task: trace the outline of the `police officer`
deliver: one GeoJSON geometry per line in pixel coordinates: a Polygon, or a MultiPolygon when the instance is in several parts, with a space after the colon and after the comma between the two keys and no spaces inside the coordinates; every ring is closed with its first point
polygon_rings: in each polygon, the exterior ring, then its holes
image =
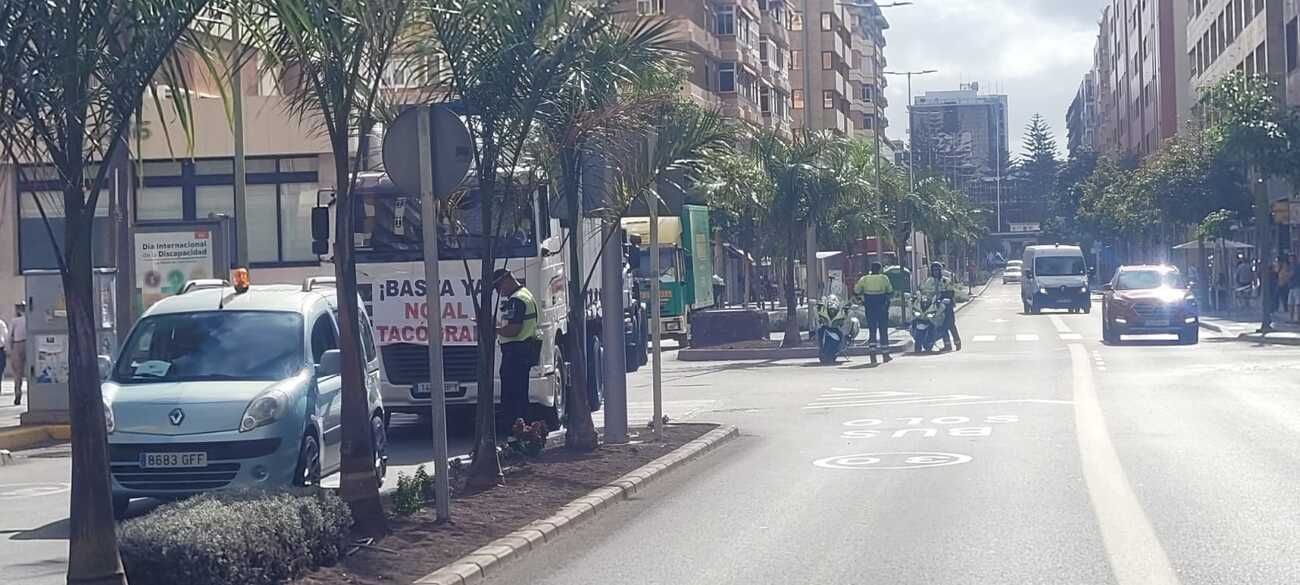
{"type": "Polygon", "coordinates": [[[501,268],[493,273],[493,286],[502,300],[500,313],[503,324],[496,328],[501,350],[500,376],[502,409],[510,426],[518,419],[527,420],[529,401],[529,375],[532,367],[538,365],[542,343],[538,327],[538,305],[531,292],[516,280],[508,269],[501,268]]]}
{"type": "Polygon", "coordinates": [[[944,346],[941,351],[948,351],[953,348],[954,343],[957,351],[961,351],[962,343],[958,329],[955,322],[955,313],[954,309],[956,288],[951,279],[944,276],[942,263],[932,262],[929,268],[929,276],[922,286],[922,291],[936,300],[945,299],[950,301],[945,310],[945,320],[947,324],[943,338],[944,346]]]}
{"type": "Polygon", "coordinates": [[[882,273],[883,268],[881,262],[874,262],[870,265],[869,273],[860,278],[854,287],[854,292],[862,297],[869,339],[868,345],[874,347],[880,344],[885,362],[892,360],[889,353],[888,312],[891,296],[894,292],[890,279],[882,273]]]}

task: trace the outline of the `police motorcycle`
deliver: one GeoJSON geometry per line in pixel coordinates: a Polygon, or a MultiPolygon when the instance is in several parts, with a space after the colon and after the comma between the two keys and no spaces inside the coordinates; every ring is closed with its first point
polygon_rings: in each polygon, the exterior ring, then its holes
{"type": "Polygon", "coordinates": [[[843,303],[837,295],[831,294],[817,302],[817,327],[815,336],[818,346],[818,359],[823,364],[832,364],[853,345],[860,331],[860,321],[848,313],[852,305],[843,303]]]}
{"type": "Polygon", "coordinates": [[[904,303],[906,308],[910,335],[913,339],[915,352],[928,353],[933,351],[937,342],[941,340],[947,327],[946,317],[947,313],[947,307],[953,300],[940,296],[908,293],[904,295],[904,303]]]}

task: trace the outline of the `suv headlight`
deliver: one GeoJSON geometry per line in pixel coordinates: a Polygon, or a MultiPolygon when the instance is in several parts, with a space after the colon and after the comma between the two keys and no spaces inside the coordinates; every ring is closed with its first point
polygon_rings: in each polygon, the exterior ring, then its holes
{"type": "Polygon", "coordinates": [[[1040,288],[1038,292],[1040,293],[1038,294],[1046,295],[1049,293],[1048,292],[1046,288],[1040,288]]]}
{"type": "Polygon", "coordinates": [[[239,432],[247,432],[271,423],[278,419],[287,406],[287,397],[279,391],[273,391],[259,396],[250,402],[241,419],[239,427],[239,432]]]}
{"type": "Polygon", "coordinates": [[[105,420],[106,430],[107,433],[113,433],[115,430],[115,419],[111,404],[107,401],[103,401],[103,408],[105,420]]]}

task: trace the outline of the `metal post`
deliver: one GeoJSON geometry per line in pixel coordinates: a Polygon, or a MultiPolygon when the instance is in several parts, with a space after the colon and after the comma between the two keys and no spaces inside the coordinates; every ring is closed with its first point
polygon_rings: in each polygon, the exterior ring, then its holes
{"type": "Polygon", "coordinates": [[[234,213],[236,224],[236,266],[247,269],[249,265],[246,178],[243,99],[242,66],[240,58],[242,39],[240,22],[241,17],[239,0],[231,2],[231,31],[232,41],[236,47],[231,66],[233,71],[231,85],[232,101],[231,99],[234,146],[234,213]]]}
{"type": "Polygon", "coordinates": [[[817,247],[817,232],[816,225],[810,220],[806,228],[806,259],[805,282],[805,298],[807,307],[809,340],[812,340],[816,329],[816,309],[813,294],[821,292],[814,289],[814,286],[820,286],[819,264],[816,257],[817,247]]]}
{"type": "MultiPolygon", "coordinates": [[[[115,225],[114,251],[116,272],[115,278],[114,322],[116,335],[119,346],[124,344],[133,321],[135,281],[133,234],[132,196],[134,180],[134,169],[130,160],[131,156],[128,139],[123,137],[112,162],[113,190],[113,218],[115,225]]],[[[139,113],[138,109],[134,126],[139,127],[139,113]]]]}
{"type": "MultiPolygon", "coordinates": [[[[604,223],[603,236],[606,242],[601,261],[602,278],[601,305],[603,310],[602,337],[606,340],[605,361],[604,409],[605,439],[606,443],[622,443],[627,441],[626,342],[624,328],[624,272],[622,231],[616,222],[607,219],[604,223]]],[[[637,348],[644,354],[645,347],[637,348]]]]}
{"type": "Polygon", "coordinates": [[[434,155],[435,145],[431,138],[431,112],[429,107],[420,107],[419,112],[419,149],[421,168],[421,222],[422,226],[427,315],[432,430],[434,453],[434,478],[436,517],[438,522],[449,521],[449,480],[443,362],[442,307],[440,296],[441,280],[439,271],[438,204],[433,192],[435,180],[434,155]]]}
{"type": "Polygon", "coordinates": [[[662,439],[662,393],[661,312],[659,276],[661,272],[658,214],[658,196],[652,191],[647,196],[650,219],[649,233],[650,239],[649,245],[651,270],[650,291],[652,347],[652,389],[654,417],[652,421],[654,439],[662,439]]]}

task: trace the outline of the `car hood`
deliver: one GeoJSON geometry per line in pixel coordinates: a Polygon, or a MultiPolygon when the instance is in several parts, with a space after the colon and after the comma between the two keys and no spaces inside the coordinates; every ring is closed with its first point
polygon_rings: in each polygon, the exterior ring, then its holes
{"type": "Polygon", "coordinates": [[[116,432],[176,436],[236,430],[246,408],[254,398],[275,387],[297,381],[297,377],[284,381],[232,381],[168,382],[122,385],[106,381],[103,386],[105,400],[113,411],[116,432]],[[179,424],[174,423],[173,414],[177,410],[181,412],[179,424]]]}
{"type": "Polygon", "coordinates": [[[1173,303],[1182,301],[1187,297],[1188,291],[1180,289],[1170,288],[1157,288],[1153,289],[1143,289],[1115,291],[1113,298],[1118,301],[1125,302],[1150,301],[1165,303],[1173,303]]]}

